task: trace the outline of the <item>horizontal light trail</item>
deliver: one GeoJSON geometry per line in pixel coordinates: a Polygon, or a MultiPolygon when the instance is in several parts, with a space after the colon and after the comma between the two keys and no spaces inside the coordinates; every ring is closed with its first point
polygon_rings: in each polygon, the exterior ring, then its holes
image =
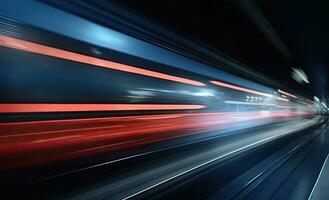
{"type": "Polygon", "coordinates": [[[42,103],[38,104],[38,103],[34,104],[34,103],[29,104],[23,103],[24,104],[17,103],[9,104],[0,104],[0,113],[13,113],[36,112],[73,112],[96,111],[125,111],[148,110],[176,110],[201,109],[206,107],[202,105],[190,105],[168,104],[52,104],[42,103]]]}
{"type": "Polygon", "coordinates": [[[278,89],[278,92],[287,96],[293,97],[294,98],[298,98],[298,97],[294,95],[284,91],[280,89],[278,89]]]}
{"type": "Polygon", "coordinates": [[[148,119],[146,120],[155,119],[167,119],[180,117],[191,116],[200,116],[217,115],[221,114],[222,115],[229,114],[233,112],[213,112],[205,113],[201,112],[203,113],[189,113],[169,114],[164,114],[146,115],[142,115],[137,117],[135,116],[125,116],[105,117],[90,118],[72,119],[63,119],[35,121],[17,122],[12,122],[0,123],[1,128],[4,125],[8,125],[10,126],[14,124],[17,125],[25,125],[30,124],[28,125],[33,125],[38,124],[36,125],[45,124],[71,124],[80,123],[82,122],[87,123],[94,122],[102,120],[114,119],[122,121],[126,121],[138,119],[136,120],[141,120],[148,119]]]}
{"type": "Polygon", "coordinates": [[[290,100],[283,98],[279,97],[275,97],[275,99],[288,102],[290,100]]]}
{"type": "Polygon", "coordinates": [[[284,106],[278,105],[275,107],[280,108],[295,108],[297,107],[288,106],[284,106]]]}
{"type": "Polygon", "coordinates": [[[305,99],[305,100],[313,104],[315,102],[306,98],[305,99]]]}
{"type": "Polygon", "coordinates": [[[192,113],[134,116],[109,117],[103,118],[79,119],[22,122],[0,123],[0,154],[4,159],[9,158],[6,163],[0,166],[0,170],[7,169],[17,168],[52,162],[95,154],[103,152],[111,152],[132,147],[190,135],[206,133],[206,132],[230,128],[234,126],[238,123],[249,122],[260,120],[286,119],[288,117],[298,116],[308,114],[301,112],[269,112],[265,114],[261,112],[229,112],[207,113],[192,113]],[[30,157],[29,162],[26,162],[26,157],[30,157]]]}
{"type": "Polygon", "coordinates": [[[132,73],[150,77],[168,80],[188,84],[198,86],[205,86],[205,84],[198,81],[166,74],[158,72],[140,68],[127,65],[98,58],[93,57],[64,50],[48,46],[27,41],[6,36],[0,34],[0,45],[3,46],[16,49],[39,54],[58,58],[78,62],[88,64],[120,71],[132,73]]]}
{"type": "Polygon", "coordinates": [[[278,100],[283,101],[289,101],[289,100],[284,98],[278,97],[276,97],[270,94],[264,93],[249,89],[234,85],[228,84],[223,82],[215,81],[209,81],[212,83],[219,86],[228,88],[241,91],[254,94],[262,96],[271,97],[272,97],[278,100]]]}
{"type": "Polygon", "coordinates": [[[212,83],[219,86],[228,88],[241,91],[254,94],[262,96],[271,97],[273,97],[273,95],[265,93],[260,92],[253,90],[249,89],[234,85],[228,84],[223,82],[215,81],[209,81],[212,83]]]}
{"type": "Polygon", "coordinates": [[[277,104],[265,103],[248,102],[236,101],[225,101],[225,103],[230,104],[237,104],[246,105],[250,105],[265,106],[274,106],[277,104]]]}

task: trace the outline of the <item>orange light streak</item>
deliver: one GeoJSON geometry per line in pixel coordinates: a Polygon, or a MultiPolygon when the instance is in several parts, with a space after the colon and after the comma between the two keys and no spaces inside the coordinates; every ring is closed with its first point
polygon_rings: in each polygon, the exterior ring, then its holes
{"type": "Polygon", "coordinates": [[[140,68],[127,65],[98,58],[68,51],[31,42],[27,41],[6,36],[0,35],[0,45],[3,46],[39,54],[68,60],[97,66],[126,72],[133,73],[145,76],[173,81],[192,85],[199,86],[205,86],[205,84],[198,81],[191,80],[186,78],[179,77],[158,72],[140,68]]]}
{"type": "Polygon", "coordinates": [[[219,86],[228,88],[241,91],[254,94],[262,96],[271,97],[273,97],[273,95],[265,93],[260,92],[253,90],[241,87],[234,85],[229,84],[217,81],[209,81],[212,83],[219,86]]]}
{"type": "Polygon", "coordinates": [[[190,105],[168,104],[49,104],[45,103],[37,104],[28,104],[10,103],[8,104],[0,104],[0,113],[12,113],[35,112],[72,112],[95,111],[114,111],[151,110],[170,110],[201,109],[206,107],[202,105],[190,105]]]}
{"type": "Polygon", "coordinates": [[[278,92],[283,94],[294,98],[298,98],[298,97],[294,95],[284,91],[280,89],[278,89],[278,92]]]}

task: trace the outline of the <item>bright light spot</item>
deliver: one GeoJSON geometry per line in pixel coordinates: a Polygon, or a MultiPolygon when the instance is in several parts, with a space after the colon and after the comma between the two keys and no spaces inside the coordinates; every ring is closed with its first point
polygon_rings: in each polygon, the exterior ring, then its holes
{"type": "Polygon", "coordinates": [[[328,109],[327,105],[323,102],[322,101],[322,105],[327,109],[328,109]]]}
{"type": "Polygon", "coordinates": [[[225,103],[230,104],[236,104],[247,105],[251,105],[266,106],[274,106],[277,104],[265,103],[248,102],[234,101],[225,101],[225,103]]]}
{"type": "Polygon", "coordinates": [[[292,78],[294,78],[298,83],[302,84],[304,82],[308,84],[309,84],[309,81],[307,76],[303,70],[299,68],[292,68],[292,70],[291,74],[292,78]]]}
{"type": "Polygon", "coordinates": [[[318,102],[319,102],[319,98],[315,96],[314,95],[314,100],[318,102]]]}
{"type": "Polygon", "coordinates": [[[197,96],[202,96],[206,97],[210,96],[214,96],[214,95],[211,91],[207,90],[203,90],[205,91],[201,91],[193,93],[192,95],[197,96]]]}
{"type": "Polygon", "coordinates": [[[278,91],[279,93],[284,94],[291,97],[295,98],[299,98],[298,97],[294,95],[284,91],[280,89],[278,89],[278,91]]]}

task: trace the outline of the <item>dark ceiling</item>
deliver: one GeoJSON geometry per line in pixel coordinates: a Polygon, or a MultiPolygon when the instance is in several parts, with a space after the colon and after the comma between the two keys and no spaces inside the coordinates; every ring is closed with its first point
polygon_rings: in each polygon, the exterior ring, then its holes
{"type": "Polygon", "coordinates": [[[193,37],[240,61],[250,67],[279,81],[283,84],[292,89],[310,97],[316,94],[319,96],[326,95],[327,72],[328,56],[328,7],[325,1],[314,0],[310,1],[293,0],[289,1],[285,0],[259,0],[255,2],[258,10],[269,23],[273,30],[279,37],[289,52],[290,57],[285,57],[270,39],[273,36],[267,36],[260,30],[262,25],[255,23],[248,15],[248,11],[239,6],[239,1],[224,0],[220,1],[216,0],[172,1],[165,0],[161,1],[143,0],[135,1],[121,0],[117,2],[132,11],[137,13],[165,27],[188,37],[193,37]],[[302,68],[310,78],[311,85],[300,85],[291,78],[290,74],[292,66],[302,68]]]}
{"type": "Polygon", "coordinates": [[[284,0],[267,1],[267,2],[259,0],[258,4],[263,11],[264,15],[270,22],[294,56],[300,65],[310,77],[310,81],[315,89],[316,96],[328,96],[328,59],[329,53],[329,12],[328,14],[329,5],[329,1],[314,0],[310,1],[304,0],[292,0],[288,1],[284,0]]]}

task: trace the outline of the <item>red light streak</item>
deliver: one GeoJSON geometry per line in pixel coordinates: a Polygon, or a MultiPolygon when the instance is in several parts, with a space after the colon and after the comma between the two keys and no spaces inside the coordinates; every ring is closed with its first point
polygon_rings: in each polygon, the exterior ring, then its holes
{"type": "MultiPolygon", "coordinates": [[[[253,90],[245,88],[242,87],[229,84],[217,81],[209,81],[212,83],[219,86],[228,88],[241,91],[254,94],[268,97],[273,97],[273,95],[265,93],[260,92],[253,90]]],[[[289,101],[289,100],[284,98],[278,97],[274,97],[275,99],[283,101],[289,101]]]]}
{"type": "Polygon", "coordinates": [[[283,94],[287,96],[293,97],[294,98],[298,98],[298,97],[294,95],[279,89],[278,88],[278,92],[283,94]]]}
{"type": "Polygon", "coordinates": [[[133,73],[145,76],[173,81],[192,85],[199,86],[205,86],[205,84],[198,81],[191,80],[186,78],[179,77],[158,72],[140,68],[118,63],[106,60],[72,52],[69,51],[43,45],[27,41],[6,36],[0,35],[0,45],[7,47],[21,50],[39,54],[68,60],[97,66],[126,72],[133,73]]]}
{"type": "Polygon", "coordinates": [[[309,115],[312,113],[302,112],[290,112],[284,111],[263,113],[264,112],[239,112],[176,114],[150,115],[138,116],[113,117],[82,119],[56,120],[26,122],[0,123],[0,156],[4,161],[0,166],[0,170],[5,170],[53,162],[106,152],[110,153],[114,151],[132,147],[194,134],[199,134],[209,131],[229,128],[234,126],[238,123],[261,120],[271,120],[303,115],[309,115]]]}
{"type": "Polygon", "coordinates": [[[279,97],[275,97],[275,99],[283,101],[287,101],[286,102],[290,100],[283,98],[279,97]]]}
{"type": "Polygon", "coordinates": [[[34,112],[72,112],[95,111],[120,111],[143,110],[175,110],[196,109],[201,109],[206,107],[202,105],[190,105],[168,104],[49,104],[45,103],[37,104],[19,104],[14,103],[12,104],[0,104],[0,113],[11,113],[34,112]]]}
{"type": "Polygon", "coordinates": [[[271,97],[273,97],[273,95],[265,93],[260,92],[253,90],[245,88],[238,86],[225,83],[217,81],[209,81],[212,83],[219,86],[228,88],[241,91],[254,94],[262,96],[271,97]]]}

